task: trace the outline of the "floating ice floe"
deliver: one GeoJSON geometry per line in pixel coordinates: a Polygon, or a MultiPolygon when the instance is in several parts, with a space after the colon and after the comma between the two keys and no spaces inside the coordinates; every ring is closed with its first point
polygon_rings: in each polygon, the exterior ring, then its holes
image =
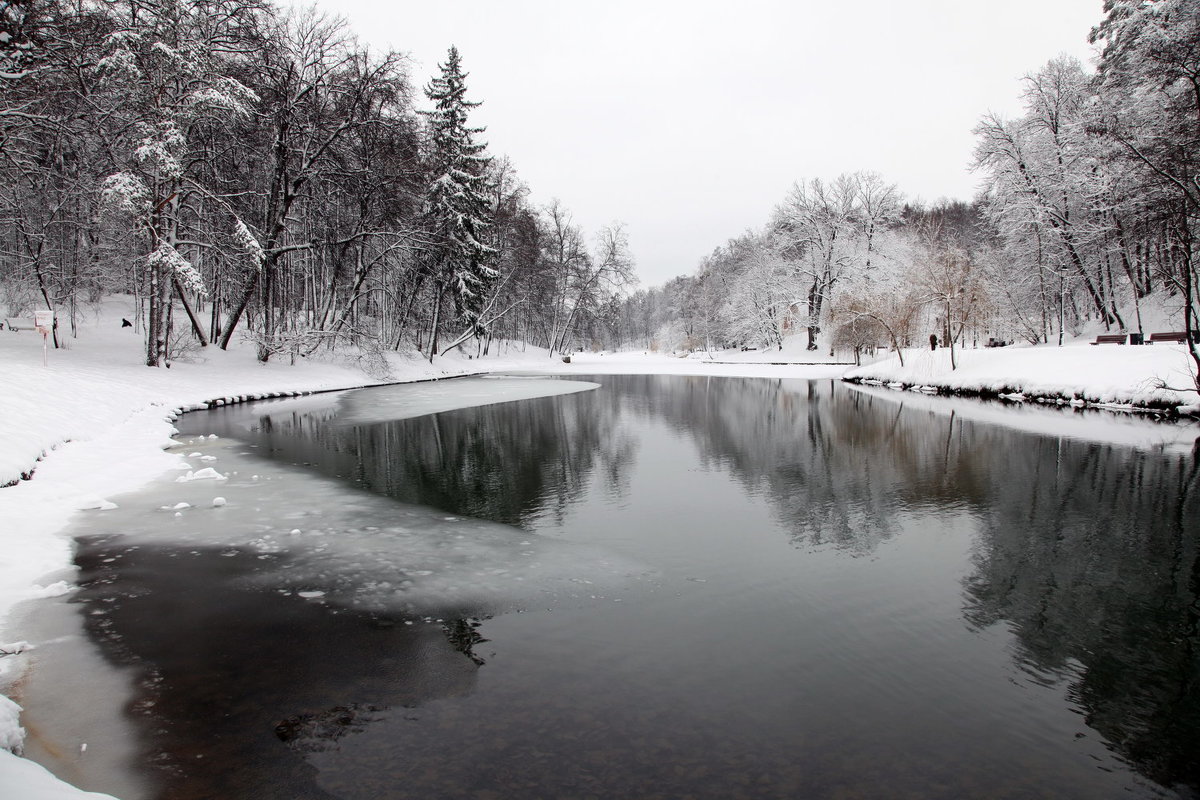
{"type": "Polygon", "coordinates": [[[215,480],[222,481],[227,479],[227,476],[220,473],[210,467],[194,471],[189,470],[186,475],[176,478],[176,482],[182,483],[200,480],[215,480]]]}

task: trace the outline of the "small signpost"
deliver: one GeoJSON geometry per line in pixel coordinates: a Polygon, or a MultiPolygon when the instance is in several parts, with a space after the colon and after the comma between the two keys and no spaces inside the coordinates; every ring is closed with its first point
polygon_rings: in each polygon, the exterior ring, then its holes
{"type": "Polygon", "coordinates": [[[35,329],[43,335],[43,358],[44,366],[48,366],[48,338],[54,325],[54,312],[51,308],[47,310],[35,310],[35,329]]]}

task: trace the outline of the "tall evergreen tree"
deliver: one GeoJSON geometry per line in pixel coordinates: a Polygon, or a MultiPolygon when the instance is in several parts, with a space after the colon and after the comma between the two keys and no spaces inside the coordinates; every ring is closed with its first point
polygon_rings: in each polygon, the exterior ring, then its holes
{"type": "Polygon", "coordinates": [[[495,249],[485,241],[492,224],[486,173],[490,158],[485,155],[486,144],[474,140],[485,128],[469,126],[468,111],[478,106],[480,102],[466,100],[465,78],[458,50],[451,46],[445,63],[439,65],[441,74],[430,81],[424,92],[435,108],[421,113],[427,118],[429,181],[424,198],[423,219],[425,232],[428,237],[427,268],[433,284],[434,293],[429,355],[431,359],[437,352],[438,333],[442,322],[441,308],[447,294],[451,296],[457,318],[468,327],[477,329],[481,326],[480,314],[488,288],[498,274],[491,264],[495,249]]]}

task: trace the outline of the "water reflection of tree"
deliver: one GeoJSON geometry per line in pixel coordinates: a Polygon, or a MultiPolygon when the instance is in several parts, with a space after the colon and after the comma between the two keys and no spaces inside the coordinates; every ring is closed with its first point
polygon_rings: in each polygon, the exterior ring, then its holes
{"type": "Polygon", "coordinates": [[[366,489],[409,503],[431,506],[455,513],[517,525],[527,524],[543,514],[560,520],[568,506],[585,492],[593,475],[598,475],[604,488],[620,493],[636,450],[635,441],[616,424],[620,411],[615,398],[600,391],[456,410],[423,417],[357,426],[330,425],[334,411],[259,415],[251,439],[280,458],[310,465],[330,475],[353,479],[366,489]]]}
{"type": "MultiPolygon", "coordinates": [[[[1200,525],[1200,468],[1195,455],[1170,455],[1013,432],[993,425],[977,424],[822,384],[810,384],[799,391],[771,382],[728,387],[705,387],[705,423],[698,431],[710,458],[729,463],[747,484],[764,487],[796,540],[867,552],[896,531],[890,520],[908,510],[973,515],[981,524],[976,573],[966,582],[966,620],[980,627],[1007,620],[1019,644],[1018,664],[1044,679],[1065,680],[1092,727],[1139,771],[1164,786],[1181,785],[1200,792],[1200,525]]],[[[695,408],[679,410],[680,418],[697,413],[695,408]]]]}
{"type": "Polygon", "coordinates": [[[1171,455],[1014,432],[992,425],[976,424],[827,384],[697,378],[685,380],[647,378],[632,382],[655,398],[650,409],[697,438],[706,462],[725,466],[751,490],[766,493],[795,541],[811,545],[829,544],[858,553],[869,552],[897,530],[892,520],[907,511],[970,514],[981,528],[975,572],[965,584],[966,620],[979,628],[1006,620],[1017,639],[1017,664],[1042,680],[1065,681],[1091,726],[1134,767],[1157,783],[1200,791],[1200,519],[1200,468],[1195,455],[1171,455]]]}
{"type": "Polygon", "coordinates": [[[1069,682],[1071,695],[1085,710],[1088,724],[1142,773],[1161,784],[1200,791],[1200,537],[1200,480],[1194,458],[1138,452],[1100,445],[1030,437],[1021,447],[979,454],[1002,479],[997,481],[986,513],[975,573],[966,581],[966,619],[980,628],[1006,619],[1021,646],[1018,661],[1041,674],[1069,682]]]}
{"type": "Polygon", "coordinates": [[[798,546],[831,546],[861,555],[872,551],[897,531],[896,510],[978,501],[984,480],[960,445],[961,427],[954,418],[937,418],[852,391],[831,380],[820,382],[730,378],[635,376],[613,384],[613,391],[646,398],[644,409],[696,440],[705,466],[725,469],[749,491],[767,496],[783,526],[798,546]]]}

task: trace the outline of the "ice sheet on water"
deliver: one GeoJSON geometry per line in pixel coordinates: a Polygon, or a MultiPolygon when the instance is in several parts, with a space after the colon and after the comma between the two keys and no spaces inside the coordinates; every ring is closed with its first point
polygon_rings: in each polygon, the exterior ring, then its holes
{"type": "Polygon", "coordinates": [[[231,472],[222,485],[224,505],[214,503],[210,481],[176,483],[168,478],[122,500],[121,507],[93,524],[90,533],[117,533],[132,546],[143,542],[181,547],[218,548],[222,553],[258,559],[253,574],[243,580],[263,589],[285,591],[314,602],[381,612],[418,614],[450,608],[475,613],[495,613],[535,605],[541,607],[618,588],[646,574],[646,567],[610,552],[532,533],[515,527],[393,501],[298,468],[265,462],[241,453],[241,445],[232,439],[205,444],[231,472]],[[188,504],[187,512],[164,525],[161,508],[183,507],[188,504]]]}
{"type": "Polygon", "coordinates": [[[544,378],[496,377],[461,379],[450,382],[435,382],[379,387],[344,393],[338,400],[336,421],[343,424],[366,424],[398,420],[469,407],[580,392],[599,388],[599,384],[584,381],[544,378]]]}
{"type": "Polygon", "coordinates": [[[537,602],[552,603],[587,592],[594,593],[596,585],[614,586],[641,570],[636,565],[599,550],[531,534],[505,525],[462,518],[448,520],[432,510],[389,503],[391,520],[380,519],[360,508],[353,516],[360,524],[347,528],[348,517],[339,514],[325,520],[325,525],[283,537],[268,533],[254,544],[260,551],[282,553],[287,556],[258,573],[254,579],[261,586],[291,589],[305,598],[320,590],[326,602],[376,611],[415,613],[448,608],[493,613],[537,602]]]}

